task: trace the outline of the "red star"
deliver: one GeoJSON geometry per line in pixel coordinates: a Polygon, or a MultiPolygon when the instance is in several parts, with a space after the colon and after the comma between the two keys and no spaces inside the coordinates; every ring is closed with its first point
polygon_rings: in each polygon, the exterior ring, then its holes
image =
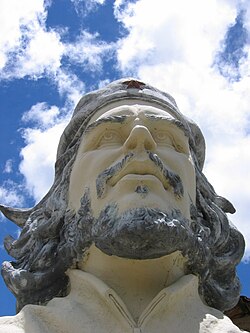
{"type": "Polygon", "coordinates": [[[127,81],[124,81],[123,84],[127,85],[127,89],[133,88],[142,90],[146,84],[142,82],[135,80],[131,80],[127,81]]]}

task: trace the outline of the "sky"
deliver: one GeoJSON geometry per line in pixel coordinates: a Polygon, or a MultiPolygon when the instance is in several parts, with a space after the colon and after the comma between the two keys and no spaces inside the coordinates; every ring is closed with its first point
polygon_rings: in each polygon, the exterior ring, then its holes
{"type": "MultiPolygon", "coordinates": [[[[119,78],[132,76],[171,94],[176,100],[181,112],[196,122],[201,128],[206,140],[206,162],[203,171],[218,193],[230,200],[236,208],[236,213],[228,217],[243,234],[246,242],[246,252],[238,268],[238,272],[242,285],[242,295],[250,296],[250,229],[248,225],[250,201],[250,61],[250,2],[242,0],[212,0],[208,1],[192,0],[132,0],[0,0],[0,6],[0,203],[8,206],[21,207],[31,207],[42,198],[52,184],[56,151],[59,138],[71,116],[75,106],[82,95],[119,78]]],[[[21,230],[1,215],[0,220],[0,262],[11,260],[3,246],[4,237],[9,234],[16,238],[21,230]]],[[[15,315],[15,300],[0,278],[0,315],[15,315]]]]}

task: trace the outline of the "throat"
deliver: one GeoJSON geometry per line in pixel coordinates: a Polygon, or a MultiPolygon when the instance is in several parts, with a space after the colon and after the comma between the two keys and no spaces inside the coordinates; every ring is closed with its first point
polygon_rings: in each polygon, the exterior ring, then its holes
{"type": "Polygon", "coordinates": [[[179,279],[184,273],[185,260],[182,255],[178,251],[170,255],[155,259],[141,260],[136,260],[120,258],[115,256],[108,256],[92,245],[89,250],[84,260],[80,263],[79,268],[87,272],[92,274],[100,279],[116,292],[121,299],[125,304],[132,317],[137,322],[142,313],[162,289],[167,287],[179,279]]]}

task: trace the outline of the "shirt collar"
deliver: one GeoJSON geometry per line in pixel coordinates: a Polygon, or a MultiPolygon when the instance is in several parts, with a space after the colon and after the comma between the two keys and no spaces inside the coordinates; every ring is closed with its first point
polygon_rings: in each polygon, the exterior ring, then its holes
{"type": "Polygon", "coordinates": [[[161,290],[153,299],[145,309],[140,316],[137,323],[134,321],[133,317],[118,294],[104,282],[92,274],[76,269],[72,269],[67,272],[71,283],[71,289],[69,297],[77,298],[77,301],[84,304],[88,295],[92,297],[102,298],[116,311],[133,327],[138,326],[142,326],[144,322],[148,320],[151,316],[164,307],[167,303],[171,303],[171,307],[180,302],[183,302],[183,295],[187,295],[186,291],[188,290],[188,294],[201,302],[198,292],[198,278],[191,274],[183,276],[169,286],[161,290]]]}

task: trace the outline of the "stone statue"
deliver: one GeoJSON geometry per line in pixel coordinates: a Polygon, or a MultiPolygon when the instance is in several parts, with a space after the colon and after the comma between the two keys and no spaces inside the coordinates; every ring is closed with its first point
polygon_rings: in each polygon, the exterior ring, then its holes
{"type": "Polygon", "coordinates": [[[242,332],[221,312],[233,307],[238,302],[240,286],[234,269],[244,253],[244,241],[242,236],[228,220],[226,213],[234,213],[235,209],[227,199],[218,196],[202,172],[205,153],[205,142],[199,126],[181,114],[172,96],[142,82],[129,78],[116,81],[101,89],[83,96],[76,107],[72,118],[61,137],[58,149],[54,183],[45,197],[33,208],[24,210],[1,206],[3,214],[23,229],[17,241],[10,236],[5,239],[5,248],[16,261],[3,263],[2,274],[7,285],[17,299],[17,316],[0,318],[0,333],[45,333],[96,332],[179,333],[242,332]]]}

